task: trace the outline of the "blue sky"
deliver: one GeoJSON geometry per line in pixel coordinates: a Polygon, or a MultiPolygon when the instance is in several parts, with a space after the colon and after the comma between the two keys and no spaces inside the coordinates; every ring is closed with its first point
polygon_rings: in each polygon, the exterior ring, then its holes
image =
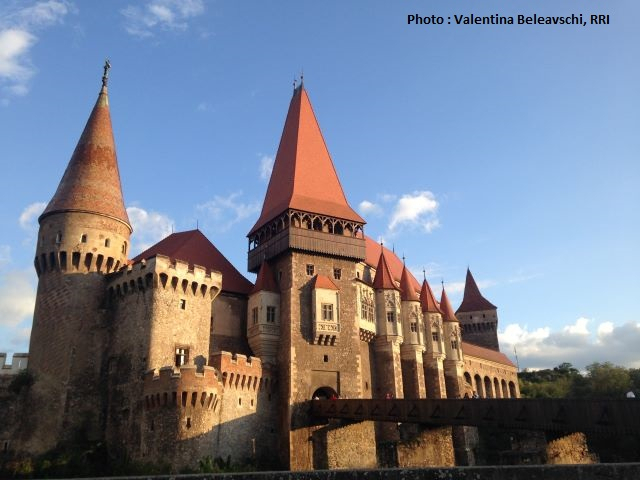
{"type": "Polygon", "coordinates": [[[134,228],[133,248],[138,250],[171,232],[199,227],[242,272],[246,271],[246,235],[258,215],[292,91],[292,80],[304,70],[305,84],[348,199],[367,220],[366,233],[396,248],[419,278],[424,267],[433,286],[443,280],[454,306],[458,306],[468,264],[486,297],[499,307],[501,348],[512,356],[516,344],[521,367],[550,367],[568,360],[581,368],[595,360],[640,367],[640,320],[637,307],[640,264],[640,161],[640,29],[640,4],[634,0],[424,1],[297,2],[170,0],[89,2],[4,0],[0,5],[0,157],[3,169],[0,197],[0,351],[26,352],[37,279],[32,267],[38,215],[55,190],[98,94],[104,58],[111,58],[110,103],[125,199],[134,228]],[[610,14],[610,26],[446,25],[448,16],[467,14],[533,15],[610,14]],[[445,26],[407,25],[407,14],[444,15],[445,26]]]}

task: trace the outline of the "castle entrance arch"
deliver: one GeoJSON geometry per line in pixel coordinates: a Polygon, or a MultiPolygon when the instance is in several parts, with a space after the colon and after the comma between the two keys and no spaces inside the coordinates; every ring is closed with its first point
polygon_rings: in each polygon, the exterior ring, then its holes
{"type": "Polygon", "coordinates": [[[312,399],[316,400],[317,399],[323,400],[328,399],[337,398],[337,392],[333,388],[326,386],[322,386],[324,387],[317,388],[312,395],[312,399]]]}

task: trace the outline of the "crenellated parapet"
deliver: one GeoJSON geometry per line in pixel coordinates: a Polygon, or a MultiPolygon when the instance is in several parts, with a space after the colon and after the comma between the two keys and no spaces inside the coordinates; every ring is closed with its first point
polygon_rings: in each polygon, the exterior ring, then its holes
{"type": "Polygon", "coordinates": [[[169,366],[147,371],[144,377],[144,388],[143,392],[145,409],[150,410],[161,408],[183,408],[216,410],[219,402],[219,397],[222,392],[222,387],[219,372],[213,367],[205,366],[200,369],[193,365],[177,368],[169,366]]]}
{"type": "Polygon", "coordinates": [[[188,262],[177,260],[173,260],[166,256],[158,254],[152,258],[128,265],[109,277],[109,298],[121,297],[131,293],[140,292],[150,289],[172,289],[186,295],[214,300],[221,290],[222,282],[222,274],[217,271],[207,269],[198,265],[190,266],[188,262]]]}
{"type": "Polygon", "coordinates": [[[275,386],[270,368],[265,368],[259,358],[255,357],[238,354],[234,354],[224,351],[220,351],[212,354],[210,360],[210,364],[220,372],[222,384],[225,390],[229,389],[244,390],[257,392],[261,390],[265,390],[271,392],[275,386]]]}

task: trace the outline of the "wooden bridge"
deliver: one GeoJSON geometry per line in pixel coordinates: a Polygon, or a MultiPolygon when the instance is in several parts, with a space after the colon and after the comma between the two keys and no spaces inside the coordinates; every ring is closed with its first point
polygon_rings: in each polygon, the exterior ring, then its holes
{"type": "Polygon", "coordinates": [[[358,421],[368,420],[390,422],[436,425],[490,426],[499,428],[572,432],[573,431],[614,434],[631,433],[640,433],[640,400],[634,399],[605,400],[561,399],[421,399],[417,400],[401,399],[338,399],[334,400],[313,400],[309,402],[312,416],[318,419],[340,418],[358,421]]]}

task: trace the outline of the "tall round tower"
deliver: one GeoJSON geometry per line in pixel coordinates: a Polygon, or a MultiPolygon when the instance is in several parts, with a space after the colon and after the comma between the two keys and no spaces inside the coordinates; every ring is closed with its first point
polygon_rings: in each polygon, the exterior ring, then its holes
{"type": "Polygon", "coordinates": [[[67,436],[80,434],[90,440],[102,436],[99,417],[102,410],[100,373],[103,367],[101,355],[107,343],[107,324],[104,311],[105,275],[116,270],[127,261],[132,230],[124,205],[110,117],[107,83],[109,65],[107,61],[98,98],[54,196],[39,219],[40,226],[34,264],[39,279],[30,344],[29,370],[35,375],[34,393],[37,402],[45,401],[47,414],[40,417],[31,440],[33,450],[44,451],[67,436]]]}

